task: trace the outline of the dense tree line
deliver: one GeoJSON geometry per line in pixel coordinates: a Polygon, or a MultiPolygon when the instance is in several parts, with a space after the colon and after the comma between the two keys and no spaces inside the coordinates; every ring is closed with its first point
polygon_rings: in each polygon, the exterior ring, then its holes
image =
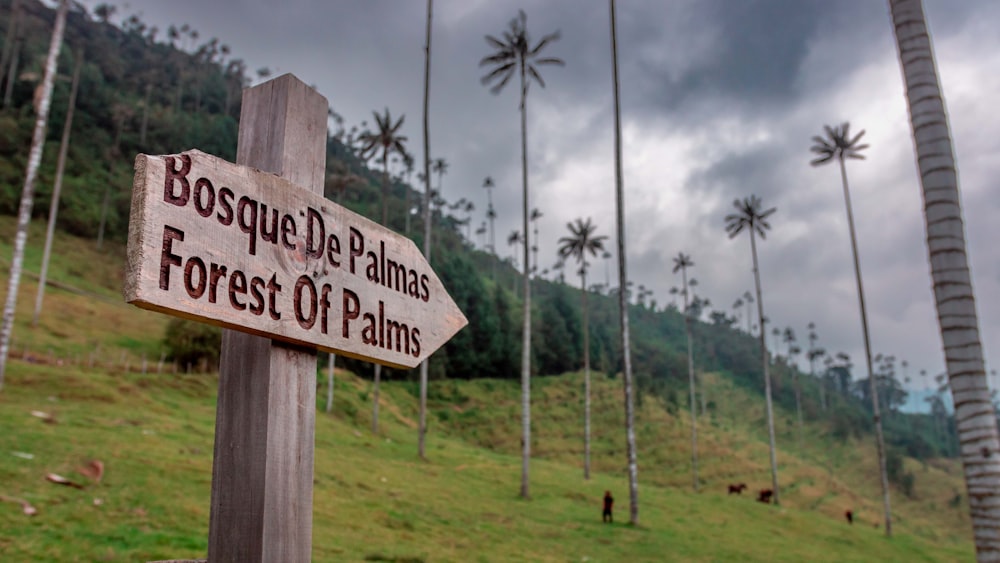
{"type": "MultiPolygon", "coordinates": [[[[247,66],[216,39],[203,40],[187,25],[157,31],[133,16],[118,15],[106,8],[89,15],[78,7],[70,12],[52,103],[47,149],[40,172],[35,217],[41,220],[47,211],[55,170],[56,147],[65,117],[75,55],[84,57],[58,228],[84,237],[97,237],[106,190],[110,195],[105,236],[121,241],[127,234],[133,156],[137,153],[167,154],[194,147],[233,161],[235,153],[241,89],[250,83],[247,66]]],[[[430,365],[431,378],[519,378],[521,368],[524,272],[482,244],[477,250],[465,228],[469,219],[442,200],[430,210],[435,248],[431,264],[471,323],[435,355],[430,365]]],[[[402,164],[383,159],[369,167],[363,153],[359,128],[347,128],[334,112],[328,146],[326,196],[369,218],[381,218],[384,205],[387,225],[423,244],[423,191],[413,187],[402,164]]],[[[33,101],[55,12],[36,0],[18,0],[17,33],[10,43],[18,46],[16,70],[8,57],[0,83],[0,93],[10,84],[10,97],[0,114],[0,213],[15,214],[34,119],[33,101]]],[[[643,293],[626,288],[638,400],[661,400],[672,412],[685,407],[688,378],[684,314],[674,305],[659,307],[643,293]]],[[[552,376],[583,368],[583,322],[580,306],[580,288],[536,273],[531,280],[531,373],[536,376],[552,376]]],[[[718,372],[747,388],[764,391],[763,361],[757,342],[724,312],[696,313],[691,324],[693,353],[698,372],[718,372]]],[[[846,440],[872,432],[869,380],[852,381],[850,365],[840,362],[802,380],[804,418],[828,422],[834,435],[846,440]],[[821,408],[820,388],[830,395],[828,409],[821,408]]],[[[887,444],[915,457],[958,454],[952,418],[941,403],[929,414],[912,415],[899,412],[906,393],[893,377],[877,375],[875,388],[882,401],[887,444]]],[[[591,364],[599,377],[619,377],[623,369],[617,297],[621,288],[587,288],[591,364]]],[[[165,339],[184,364],[212,354],[211,329],[185,329],[187,323],[174,321],[165,339]]],[[[795,412],[794,369],[787,358],[771,357],[774,402],[787,412],[795,412]]],[[[11,15],[11,0],[0,0],[0,43],[6,42],[11,15]]],[[[371,364],[343,359],[344,367],[370,377],[371,364]]],[[[416,379],[416,371],[385,370],[389,379],[416,379]]],[[[716,407],[709,394],[706,402],[708,414],[716,407]]]]}

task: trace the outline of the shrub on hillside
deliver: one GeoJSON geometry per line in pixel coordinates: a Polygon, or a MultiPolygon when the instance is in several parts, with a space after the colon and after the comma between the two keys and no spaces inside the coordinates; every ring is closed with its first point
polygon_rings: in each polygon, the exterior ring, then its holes
{"type": "Polygon", "coordinates": [[[164,341],[169,359],[178,362],[181,366],[190,365],[194,366],[201,365],[214,366],[218,365],[221,342],[221,330],[217,327],[178,318],[170,319],[167,326],[164,341]]]}

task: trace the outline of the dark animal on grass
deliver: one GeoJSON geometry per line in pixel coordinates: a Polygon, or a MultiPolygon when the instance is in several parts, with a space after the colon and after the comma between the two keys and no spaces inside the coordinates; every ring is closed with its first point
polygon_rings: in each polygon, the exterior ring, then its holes
{"type": "Polygon", "coordinates": [[[745,483],[741,483],[737,484],[728,484],[728,494],[741,494],[742,491],[748,488],[745,483]]]}
{"type": "Polygon", "coordinates": [[[849,524],[853,524],[853,514],[852,510],[849,509],[845,511],[845,517],[847,521],[849,524]]]}
{"type": "Polygon", "coordinates": [[[757,499],[760,502],[770,504],[773,494],[773,490],[769,489],[763,489],[759,491],[757,499]]]}

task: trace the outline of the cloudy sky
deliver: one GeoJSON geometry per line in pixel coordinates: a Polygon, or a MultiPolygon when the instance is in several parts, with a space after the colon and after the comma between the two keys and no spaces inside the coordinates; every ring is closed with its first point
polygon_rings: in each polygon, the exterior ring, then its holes
{"type": "MultiPolygon", "coordinates": [[[[780,327],[792,326],[803,343],[808,322],[815,322],[823,348],[849,353],[857,366],[863,364],[863,348],[840,175],[835,165],[809,167],[811,139],[825,125],[849,121],[854,130],[866,129],[867,160],[848,163],[874,350],[908,360],[913,389],[923,386],[918,370],[934,375],[944,370],[926,253],[921,199],[901,79],[886,3],[873,0],[622,0],[618,8],[629,278],[652,289],[662,305],[680,279],[671,273],[672,259],[680,250],[693,256],[701,294],[731,314],[734,301],[753,286],[748,238],[727,239],[723,224],[734,199],[756,194],[776,210],[768,239],[759,247],[766,314],[780,327]]],[[[592,217],[602,234],[614,235],[613,125],[608,2],[601,0],[524,0],[520,3],[478,0],[438,0],[434,6],[431,102],[431,157],[443,157],[451,164],[442,189],[450,202],[464,197],[476,203],[474,226],[485,220],[484,176],[494,177],[498,250],[507,255],[506,236],[520,226],[520,145],[516,87],[494,96],[480,84],[479,60],[490,51],[482,36],[500,33],[521,8],[534,39],[558,29],[562,36],[545,51],[566,61],[565,68],[543,67],[547,88],[532,87],[528,101],[531,205],[540,209],[541,269],[555,262],[556,242],[570,219],[592,217]]],[[[205,38],[216,36],[254,69],[267,66],[275,74],[290,72],[317,88],[349,125],[371,120],[372,109],[404,115],[410,150],[420,159],[425,2],[416,0],[327,1],[115,0],[119,20],[136,12],[149,25],[191,24],[205,38]]],[[[1000,173],[1000,115],[993,104],[1000,91],[1000,2],[925,0],[954,136],[981,329],[988,362],[1000,336],[1000,245],[996,245],[1000,173]]],[[[594,268],[595,281],[603,281],[605,265],[594,268]]]]}

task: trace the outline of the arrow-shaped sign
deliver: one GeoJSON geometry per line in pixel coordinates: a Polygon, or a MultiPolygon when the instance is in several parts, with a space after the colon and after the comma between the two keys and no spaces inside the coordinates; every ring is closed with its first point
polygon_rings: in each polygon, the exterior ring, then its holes
{"type": "Polygon", "coordinates": [[[415,367],[467,324],[467,320],[411,240],[273,174],[234,164],[193,149],[177,155],[155,156],[140,154],[136,159],[128,242],[128,260],[124,291],[126,301],[140,307],[397,367],[415,367]]]}

